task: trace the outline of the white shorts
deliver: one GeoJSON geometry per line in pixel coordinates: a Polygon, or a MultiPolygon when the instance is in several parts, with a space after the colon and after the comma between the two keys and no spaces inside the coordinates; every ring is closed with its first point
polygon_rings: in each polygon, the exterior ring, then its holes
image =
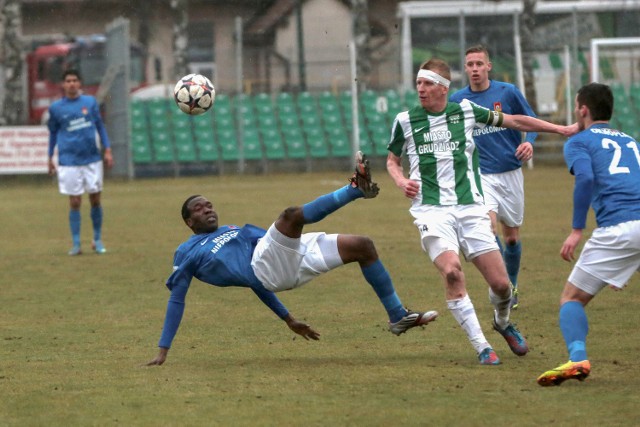
{"type": "Polygon", "coordinates": [[[524,180],[522,169],[519,168],[515,170],[502,173],[492,174],[482,174],[482,187],[486,206],[492,211],[496,213],[498,219],[509,227],[521,227],[523,222],[524,212],[524,180]]]}
{"type": "Polygon", "coordinates": [[[337,234],[327,234],[319,232],[302,234],[301,238],[297,239],[288,237],[279,232],[273,224],[267,231],[266,235],[258,242],[253,255],[251,265],[256,276],[267,290],[278,292],[295,288],[303,285],[319,275],[344,264],[338,253],[337,234]]]}
{"type": "Polygon", "coordinates": [[[461,249],[465,259],[470,260],[484,253],[499,249],[494,235],[491,228],[491,223],[487,207],[482,204],[478,203],[470,205],[437,206],[431,205],[413,206],[410,210],[421,237],[421,242],[423,250],[428,253],[433,262],[444,251],[452,250],[458,253],[461,249]]]}
{"type": "Polygon", "coordinates": [[[98,161],[82,166],[58,166],[57,171],[59,190],[61,194],[76,196],[84,194],[86,192],[90,194],[98,193],[102,191],[103,183],[103,161],[98,161]]]}
{"type": "Polygon", "coordinates": [[[590,238],[585,244],[580,256],[569,277],[568,281],[589,294],[594,295],[607,285],[612,285],[618,288],[624,287],[634,273],[640,270],[640,221],[630,221],[613,226],[596,228],[590,238]]]}

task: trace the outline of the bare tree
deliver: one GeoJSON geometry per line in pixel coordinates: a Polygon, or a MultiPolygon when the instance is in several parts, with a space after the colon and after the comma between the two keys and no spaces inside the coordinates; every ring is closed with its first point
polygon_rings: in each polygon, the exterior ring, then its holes
{"type": "Polygon", "coordinates": [[[26,119],[22,77],[23,71],[23,45],[21,35],[21,0],[1,0],[0,5],[0,61],[2,65],[0,69],[3,73],[0,81],[4,81],[5,92],[4,97],[0,96],[0,100],[3,104],[0,108],[0,124],[7,125],[14,125],[21,124],[26,119]]]}
{"type": "Polygon", "coordinates": [[[523,10],[521,18],[521,31],[522,35],[521,39],[525,93],[528,101],[533,110],[537,112],[537,96],[534,81],[534,41],[535,19],[535,12],[536,0],[523,0],[523,10]]]}
{"type": "Polygon", "coordinates": [[[353,27],[354,40],[357,60],[356,65],[356,71],[358,78],[358,91],[365,90],[367,85],[371,71],[372,66],[370,45],[371,33],[368,16],[368,0],[351,0],[351,4],[353,27]]]}
{"type": "Polygon", "coordinates": [[[188,73],[187,48],[188,44],[188,36],[187,32],[188,22],[188,0],[170,0],[171,11],[173,18],[173,45],[174,67],[174,78],[178,79],[188,73]]]}

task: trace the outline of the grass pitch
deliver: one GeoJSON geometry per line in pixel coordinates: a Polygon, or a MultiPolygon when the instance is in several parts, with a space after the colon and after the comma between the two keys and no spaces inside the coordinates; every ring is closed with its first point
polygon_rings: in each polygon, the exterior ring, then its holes
{"type": "Polygon", "coordinates": [[[297,290],[278,295],[296,317],[306,320],[322,334],[319,343],[299,339],[247,289],[217,288],[194,281],[190,290],[184,319],[164,367],[144,367],[155,355],[169,293],[163,284],[171,269],[173,251],[190,233],[178,214],[183,200],[191,194],[202,194],[214,202],[222,223],[269,225],[286,206],[303,203],[345,184],[350,171],[290,175],[205,177],[107,182],[103,202],[105,212],[104,241],[109,253],[100,257],[90,252],[91,228],[86,197],[83,201],[83,256],[69,258],[68,203],[51,182],[10,182],[1,188],[0,299],[0,426],[54,426],[87,425],[250,426],[527,425],[640,425],[640,386],[634,365],[640,349],[637,336],[639,298],[636,275],[624,292],[603,291],[587,308],[590,322],[588,349],[593,371],[585,382],[570,381],[557,388],[540,388],[534,380],[540,373],[568,360],[557,322],[558,297],[572,266],[559,258],[559,248],[570,230],[572,178],[562,167],[539,167],[525,172],[527,210],[522,235],[521,307],[512,316],[529,341],[531,351],[525,358],[512,355],[503,339],[491,329],[491,312],[486,286],[471,264],[464,264],[469,290],[485,333],[504,363],[498,367],[479,366],[471,345],[446,308],[441,280],[421,248],[404,199],[381,168],[373,172],[382,189],[379,198],[355,202],[307,230],[371,235],[404,303],[413,309],[437,309],[442,316],[434,323],[396,338],[386,330],[386,315],[355,264],[342,267],[297,290]]]}

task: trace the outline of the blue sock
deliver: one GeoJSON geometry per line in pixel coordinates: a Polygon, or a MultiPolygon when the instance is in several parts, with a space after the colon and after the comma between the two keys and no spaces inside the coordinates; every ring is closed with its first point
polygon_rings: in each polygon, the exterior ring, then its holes
{"type": "Polygon", "coordinates": [[[94,241],[98,241],[101,240],[101,231],[103,215],[103,211],[101,205],[99,206],[92,206],[91,208],[90,215],[92,220],[93,226],[94,241]]]}
{"type": "Polygon", "coordinates": [[[390,275],[379,259],[371,265],[361,268],[364,276],[367,281],[373,288],[385,308],[392,323],[399,321],[407,312],[396,293],[390,275]]]}
{"type": "Polygon", "coordinates": [[[568,351],[570,360],[575,362],[587,360],[586,343],[586,339],[588,332],[588,320],[583,305],[576,301],[569,301],[561,306],[559,313],[559,323],[568,351]]]}
{"type": "Polygon", "coordinates": [[[499,248],[499,250],[502,256],[504,256],[504,249],[501,241],[499,237],[496,234],[495,239],[497,244],[499,248]]]}
{"type": "Polygon", "coordinates": [[[80,246],[80,241],[81,219],[81,214],[79,210],[71,209],[69,212],[69,221],[72,238],[73,246],[80,246]]]}
{"type": "Polygon", "coordinates": [[[518,241],[514,244],[508,244],[504,247],[503,256],[505,263],[508,275],[511,282],[514,286],[517,286],[517,282],[520,265],[522,250],[522,246],[520,241],[518,241]]]}
{"type": "Polygon", "coordinates": [[[362,191],[349,185],[345,186],[333,192],[319,197],[313,201],[303,205],[303,213],[305,220],[305,224],[315,223],[321,220],[330,214],[354,200],[363,197],[362,191]]]}

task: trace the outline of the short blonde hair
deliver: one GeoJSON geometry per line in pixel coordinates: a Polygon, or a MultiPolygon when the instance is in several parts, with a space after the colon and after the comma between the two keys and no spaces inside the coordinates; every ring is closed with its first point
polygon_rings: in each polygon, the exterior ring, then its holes
{"type": "Polygon", "coordinates": [[[451,80],[451,73],[450,68],[446,61],[438,58],[431,58],[421,64],[420,69],[430,70],[435,72],[448,80],[451,80]]]}

